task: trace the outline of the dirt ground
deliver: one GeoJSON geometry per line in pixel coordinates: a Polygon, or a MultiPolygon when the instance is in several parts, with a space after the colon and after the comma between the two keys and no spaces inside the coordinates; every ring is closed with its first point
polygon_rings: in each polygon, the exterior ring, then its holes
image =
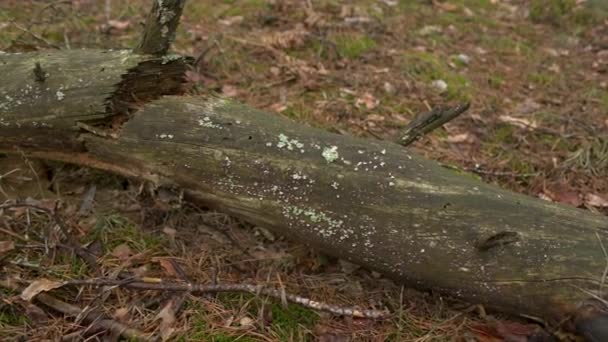
{"type": "MultiPolygon", "coordinates": [[[[193,92],[214,92],[313,126],[374,139],[394,140],[400,130],[417,114],[436,106],[471,101],[471,110],[420,140],[411,148],[432,159],[513,191],[608,214],[608,3],[601,0],[449,0],[445,1],[365,0],[222,0],[188,0],[173,50],[197,58],[196,69],[189,74],[193,92]]],[[[263,296],[233,292],[197,295],[90,286],[65,287],[48,292],[57,299],[99,313],[146,334],[181,341],[531,341],[540,323],[520,317],[506,317],[432,293],[423,293],[397,285],[375,273],[330,257],[223,214],[182,202],[172,194],[159,193],[145,184],[73,166],[38,161],[18,156],[0,156],[0,202],[17,199],[57,212],[63,223],[42,211],[25,208],[0,209],[0,335],[11,340],[56,339],[66,335],[102,339],[105,334],[92,331],[82,316],[61,315],[45,306],[20,301],[20,289],[37,280],[87,279],[102,275],[119,279],[124,274],[202,283],[263,284],[329,304],[367,309],[390,309],[392,317],[379,320],[336,316],[263,296]],[[95,267],[86,264],[67,244],[61,226],[98,261],[95,267]]],[[[106,48],[133,48],[152,1],[80,0],[63,1],[1,0],[0,5],[0,51],[21,52],[47,49],[106,48]]],[[[562,340],[575,339],[557,325],[545,328],[562,340]]]]}

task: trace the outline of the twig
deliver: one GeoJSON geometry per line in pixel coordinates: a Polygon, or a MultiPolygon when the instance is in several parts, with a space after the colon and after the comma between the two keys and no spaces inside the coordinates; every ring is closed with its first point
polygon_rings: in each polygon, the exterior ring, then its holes
{"type": "Polygon", "coordinates": [[[96,260],[94,256],[83,248],[72,236],[59,215],[56,208],[53,210],[43,207],[31,204],[23,203],[10,203],[0,205],[0,210],[12,208],[29,208],[41,211],[48,215],[60,229],[67,240],[69,248],[73,250],[75,254],[82,258],[90,269],[95,271],[98,269],[96,260]]]}
{"type": "Polygon", "coordinates": [[[606,265],[601,277],[598,294],[601,298],[603,295],[603,287],[605,283],[606,278],[608,275],[608,254],[604,245],[598,232],[596,232],[596,236],[599,242],[604,256],[606,260],[606,265]]]}
{"type": "Polygon", "coordinates": [[[136,54],[165,55],[169,49],[171,44],[175,37],[175,34],[185,2],[185,0],[166,0],[162,1],[154,1],[153,6],[147,18],[143,34],[139,44],[134,50],[136,54]]]}
{"type": "Polygon", "coordinates": [[[407,125],[404,131],[398,141],[398,143],[404,146],[408,146],[424,135],[439,127],[463,113],[470,107],[470,102],[465,103],[454,107],[442,107],[434,109],[428,112],[421,113],[407,125]]]}
{"type": "Polygon", "coordinates": [[[183,283],[167,282],[158,278],[149,278],[133,279],[129,281],[108,279],[104,278],[95,278],[93,279],[71,280],[64,283],[66,285],[114,286],[140,290],[187,292],[194,294],[214,293],[227,292],[240,292],[268,296],[278,300],[286,299],[287,301],[307,307],[315,310],[324,311],[341,316],[348,316],[360,318],[383,319],[389,317],[390,313],[384,310],[362,310],[351,307],[345,307],[314,301],[308,298],[286,293],[283,290],[266,287],[262,285],[244,284],[198,284],[189,282],[183,283]]]}
{"type": "Polygon", "coordinates": [[[43,37],[32,32],[28,29],[20,25],[13,21],[10,21],[10,25],[11,24],[16,28],[21,31],[28,34],[36,40],[45,44],[49,47],[56,49],[59,49],[59,46],[50,42],[50,41],[44,38],[43,37]]]}

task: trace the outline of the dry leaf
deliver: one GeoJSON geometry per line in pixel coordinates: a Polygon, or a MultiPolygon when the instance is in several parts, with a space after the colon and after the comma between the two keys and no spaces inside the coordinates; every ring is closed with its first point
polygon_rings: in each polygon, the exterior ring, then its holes
{"type": "Polygon", "coordinates": [[[572,206],[578,207],[582,205],[583,201],[579,193],[575,191],[569,191],[551,192],[545,189],[545,194],[550,197],[553,201],[565,204],[574,205],[572,206]]]}
{"type": "Polygon", "coordinates": [[[245,327],[245,328],[253,326],[253,325],[255,321],[252,319],[246,316],[242,318],[241,318],[239,322],[239,324],[241,327],[245,327]]]}
{"type": "Polygon", "coordinates": [[[180,275],[177,271],[173,265],[173,264],[170,259],[166,258],[155,258],[154,262],[155,261],[157,261],[163,269],[168,276],[177,277],[181,276],[180,275]]]}
{"type": "Polygon", "coordinates": [[[446,141],[450,143],[457,143],[470,142],[474,139],[467,133],[463,133],[461,134],[451,135],[447,137],[446,141]]]}
{"type": "Polygon", "coordinates": [[[262,37],[261,39],[264,44],[277,48],[286,49],[295,48],[303,46],[309,33],[309,32],[304,29],[302,25],[294,29],[276,33],[273,33],[262,37]]]}
{"type": "Polygon", "coordinates": [[[11,241],[0,241],[0,256],[14,249],[15,247],[13,242],[11,241]]]}
{"type": "Polygon", "coordinates": [[[132,256],[133,254],[132,250],[130,248],[127,244],[121,244],[117,246],[116,246],[112,252],[110,254],[114,256],[121,260],[125,260],[132,256]]]}
{"type": "Polygon", "coordinates": [[[107,22],[108,28],[112,29],[119,30],[119,31],[127,29],[130,25],[130,22],[128,21],[110,20],[107,22]]]}
{"type": "Polygon", "coordinates": [[[351,340],[348,335],[341,334],[337,333],[324,333],[318,336],[318,342],[347,342],[351,341],[351,340]]]}
{"type": "Polygon", "coordinates": [[[364,105],[366,109],[370,110],[375,108],[379,105],[380,101],[373,96],[373,95],[369,93],[365,93],[364,95],[356,100],[355,105],[357,108],[361,108],[364,105]]]}
{"type": "Polygon", "coordinates": [[[280,113],[284,111],[289,107],[281,103],[275,103],[269,107],[273,112],[280,113]]]}
{"type": "Polygon", "coordinates": [[[590,193],[585,195],[585,203],[590,206],[597,207],[608,207],[608,200],[605,198],[596,194],[595,194],[590,193]]]}
{"type": "Polygon", "coordinates": [[[128,317],[129,311],[129,309],[125,307],[120,307],[115,310],[113,316],[115,320],[122,322],[126,322],[128,317]]]}
{"type": "Polygon", "coordinates": [[[370,121],[374,121],[378,122],[386,120],[385,119],[385,117],[381,115],[377,114],[371,114],[366,116],[366,120],[370,121]]]}
{"type": "Polygon", "coordinates": [[[453,12],[457,10],[458,10],[458,6],[454,4],[450,3],[447,2],[443,3],[437,1],[433,1],[433,4],[440,9],[449,12],[453,12]]]}
{"type": "Polygon", "coordinates": [[[24,289],[20,296],[23,300],[30,301],[37,295],[42,292],[46,292],[53,289],[61,287],[64,283],[62,282],[49,280],[44,278],[35,281],[31,283],[28,287],[24,289]]]}
{"type": "Polygon", "coordinates": [[[538,127],[538,125],[535,121],[531,121],[526,119],[513,117],[508,115],[501,115],[500,114],[499,119],[504,122],[509,123],[515,126],[527,129],[534,129],[538,127]]]}
{"type": "Polygon", "coordinates": [[[226,26],[230,26],[234,24],[237,24],[242,22],[244,18],[243,16],[234,16],[224,19],[218,20],[219,23],[226,26]]]}
{"type": "Polygon", "coordinates": [[[230,85],[223,85],[222,88],[222,94],[228,97],[234,97],[238,95],[238,90],[236,86],[230,85]]]}
{"type": "Polygon", "coordinates": [[[159,328],[161,337],[163,341],[167,341],[171,336],[175,330],[173,327],[173,325],[176,320],[175,316],[175,312],[173,300],[170,300],[157,315],[156,318],[161,320],[159,328]]]}
{"type": "Polygon", "coordinates": [[[169,227],[165,226],[162,231],[172,240],[176,239],[175,238],[176,233],[177,233],[176,229],[169,227]]]}

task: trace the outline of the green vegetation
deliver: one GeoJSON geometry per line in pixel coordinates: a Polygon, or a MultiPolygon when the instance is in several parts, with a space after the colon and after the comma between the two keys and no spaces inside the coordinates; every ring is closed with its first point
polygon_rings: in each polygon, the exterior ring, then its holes
{"type": "Polygon", "coordinates": [[[29,325],[29,319],[25,316],[21,314],[17,311],[15,307],[3,304],[0,304],[0,329],[6,327],[25,326],[29,325]]]}
{"type": "Polygon", "coordinates": [[[470,83],[466,77],[452,70],[434,54],[423,52],[407,52],[403,57],[401,65],[408,78],[414,79],[428,84],[437,80],[442,80],[446,82],[448,86],[446,90],[445,94],[448,99],[455,99],[464,100],[470,98],[470,83]]]}
{"type": "Polygon", "coordinates": [[[576,31],[581,31],[581,27],[586,27],[597,24],[608,17],[608,2],[601,0],[589,0],[578,6],[576,0],[532,0],[530,7],[530,17],[534,22],[541,23],[548,23],[557,26],[564,27],[575,26],[576,31]]]}
{"type": "Polygon", "coordinates": [[[111,251],[117,246],[121,244],[127,244],[136,251],[141,252],[148,250],[152,250],[160,246],[162,242],[162,238],[156,233],[143,231],[140,227],[126,218],[118,215],[99,216],[97,223],[92,232],[88,237],[88,241],[100,240],[107,251],[111,251]]]}
{"type": "Polygon", "coordinates": [[[303,335],[303,327],[307,327],[312,328],[318,319],[317,313],[311,310],[295,304],[289,304],[285,307],[278,303],[272,303],[270,305],[272,316],[272,321],[271,325],[281,341],[293,340],[293,337],[303,335]]]}
{"type": "Polygon", "coordinates": [[[333,40],[336,45],[339,54],[345,58],[354,59],[359,57],[365,53],[371,50],[376,46],[376,42],[371,38],[367,36],[358,34],[354,35],[346,34],[341,34],[333,37],[333,40]]]}
{"type": "MultiPolygon", "coordinates": [[[[279,341],[302,341],[307,340],[311,337],[306,331],[312,330],[319,318],[317,313],[300,305],[288,304],[286,308],[281,303],[269,302],[264,309],[268,311],[269,322],[268,327],[279,341]]],[[[210,323],[210,313],[201,305],[197,303],[189,303],[189,312],[193,313],[189,318],[189,331],[178,340],[183,341],[209,341],[226,342],[230,341],[249,342],[258,340],[246,336],[246,329],[241,331],[235,330],[233,334],[215,331],[210,323]]],[[[227,309],[247,312],[250,317],[258,317],[263,301],[248,294],[232,293],[221,293],[217,295],[217,300],[227,309]]]]}
{"type": "Polygon", "coordinates": [[[530,6],[530,12],[529,14],[531,19],[536,22],[545,22],[558,25],[564,20],[567,15],[571,14],[576,4],[576,0],[532,0],[530,6]]]}

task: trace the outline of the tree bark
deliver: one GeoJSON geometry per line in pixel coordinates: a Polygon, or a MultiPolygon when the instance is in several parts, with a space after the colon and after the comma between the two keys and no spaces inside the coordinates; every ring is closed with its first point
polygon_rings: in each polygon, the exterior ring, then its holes
{"type": "Polygon", "coordinates": [[[595,296],[605,299],[603,274],[608,261],[601,246],[608,243],[608,219],[604,216],[506,191],[426,160],[397,144],[333,134],[216,97],[168,96],[152,100],[162,94],[179,93],[179,73],[184,70],[184,61],[149,60],[123,52],[80,51],[43,54],[0,55],[0,74],[7,76],[0,86],[0,102],[0,152],[22,152],[31,156],[85,165],[153,182],[157,185],[183,188],[189,198],[310,245],[327,254],[350,260],[405,284],[511,312],[559,320],[575,312],[580,303],[595,296]],[[36,61],[49,75],[45,81],[38,81],[33,72],[36,61]],[[149,77],[151,73],[171,84],[158,91],[149,77]]]}

